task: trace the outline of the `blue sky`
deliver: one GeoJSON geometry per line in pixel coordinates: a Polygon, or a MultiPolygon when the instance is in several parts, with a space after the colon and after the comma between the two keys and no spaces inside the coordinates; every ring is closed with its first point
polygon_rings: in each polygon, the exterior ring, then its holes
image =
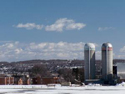
{"type": "Polygon", "coordinates": [[[58,59],[56,58],[63,59],[81,59],[84,57],[83,52],[84,43],[91,42],[96,44],[97,59],[100,59],[100,53],[102,43],[107,42],[111,42],[113,46],[114,50],[114,58],[125,58],[125,41],[124,43],[125,29],[125,1],[123,0],[64,0],[9,0],[1,0],[0,5],[0,49],[4,51],[0,52],[3,56],[0,57],[0,61],[14,61],[32,59],[58,59]],[[57,53],[55,49],[60,49],[57,53]],[[33,44],[37,47],[32,48],[33,44]],[[71,51],[66,48],[72,49],[71,51]],[[47,45],[44,48],[43,45],[47,45]],[[44,53],[44,56],[40,55],[44,53]],[[23,54],[26,57],[22,57],[23,54]],[[47,52],[43,51],[46,49],[47,52]],[[25,52],[30,54],[23,53],[25,52]],[[35,56],[32,54],[36,54],[35,56]],[[37,46],[42,45],[39,47],[37,46]],[[18,51],[18,53],[15,52],[18,51]],[[54,54],[48,54],[53,53],[54,54]]]}

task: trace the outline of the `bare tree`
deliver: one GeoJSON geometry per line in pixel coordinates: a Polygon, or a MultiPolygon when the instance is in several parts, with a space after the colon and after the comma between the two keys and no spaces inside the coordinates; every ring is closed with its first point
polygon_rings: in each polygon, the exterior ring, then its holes
{"type": "Polygon", "coordinates": [[[35,65],[31,70],[30,68],[30,76],[33,77],[38,75],[42,77],[50,77],[51,75],[46,66],[45,65],[37,64],[39,65],[35,65]]]}
{"type": "Polygon", "coordinates": [[[73,83],[74,83],[75,76],[72,75],[72,70],[70,69],[64,68],[66,69],[60,69],[58,72],[58,74],[64,78],[65,80],[65,81],[69,82],[69,81],[73,83]]]}
{"type": "Polygon", "coordinates": [[[76,73],[73,69],[69,69],[65,68],[66,69],[60,69],[58,72],[58,74],[64,78],[66,82],[67,81],[68,82],[69,81],[73,83],[81,82],[81,84],[84,80],[84,69],[82,68],[78,69],[76,73]]]}

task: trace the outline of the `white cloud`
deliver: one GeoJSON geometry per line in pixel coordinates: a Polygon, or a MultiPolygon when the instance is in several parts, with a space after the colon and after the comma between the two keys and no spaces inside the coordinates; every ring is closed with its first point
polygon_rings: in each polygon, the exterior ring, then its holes
{"type": "Polygon", "coordinates": [[[114,27],[100,27],[99,26],[98,31],[102,31],[115,29],[114,27]]]}
{"type": "Polygon", "coordinates": [[[121,48],[120,51],[121,52],[125,52],[125,46],[121,48]]]}
{"type": "MultiPolygon", "coordinates": [[[[23,60],[40,59],[84,59],[84,44],[86,43],[82,42],[75,43],[61,42],[55,43],[53,42],[49,43],[51,42],[35,43],[28,43],[12,42],[8,42],[6,43],[4,42],[0,44],[0,61],[18,61],[23,60]]],[[[125,58],[125,46],[120,49],[120,52],[117,52],[117,54],[114,54],[114,58],[118,58],[120,59],[125,58]]],[[[97,60],[100,59],[101,59],[101,49],[100,51],[101,45],[95,43],[93,44],[96,44],[96,55],[95,55],[97,60]]]]}
{"type": "Polygon", "coordinates": [[[21,48],[17,48],[16,50],[15,48],[15,53],[18,54],[20,54],[23,50],[21,48]]]}
{"type": "Polygon", "coordinates": [[[116,58],[120,59],[124,59],[125,57],[125,55],[120,54],[116,56],[118,57],[116,58]]]}
{"type": "Polygon", "coordinates": [[[124,59],[125,57],[125,46],[124,46],[119,50],[119,54],[118,52],[116,56],[115,54],[116,58],[120,59],[124,59]]]}
{"type": "Polygon", "coordinates": [[[14,24],[14,27],[19,28],[25,28],[29,30],[31,29],[35,29],[33,28],[40,30],[43,28],[43,25],[38,25],[34,23],[30,23],[22,24],[24,23],[19,23],[19,24],[15,26],[14,24]]]}
{"type": "Polygon", "coordinates": [[[27,43],[14,42],[10,42],[8,43],[4,43],[0,45],[0,61],[18,61],[22,60],[39,59],[84,59],[84,44],[83,42],[73,43],[62,42],[54,43],[47,43],[49,42],[41,43],[31,43],[25,44],[27,43]]]}
{"type": "Polygon", "coordinates": [[[125,58],[125,46],[124,46],[121,48],[120,49],[118,52],[114,53],[113,54],[114,58],[123,59],[125,58]],[[117,53],[117,54],[116,55],[116,53],[117,53]]]}
{"type": "Polygon", "coordinates": [[[75,21],[71,19],[63,18],[60,19],[58,19],[55,23],[51,25],[47,25],[45,28],[46,31],[53,31],[62,32],[64,30],[71,30],[75,29],[79,30],[85,27],[87,25],[83,23],[75,23],[75,21]]]}
{"type": "MultiPolygon", "coordinates": [[[[75,30],[73,29],[79,30],[85,27],[87,25],[83,23],[76,23],[74,20],[65,18],[61,18],[57,20],[56,19],[55,23],[54,23],[50,25],[46,25],[44,29],[46,30],[44,31],[54,31],[61,32],[65,30],[75,30]]],[[[33,23],[29,23],[23,24],[24,23],[20,23],[17,25],[13,25],[14,27],[19,28],[24,28],[29,30],[34,29],[38,29],[39,30],[43,29],[44,25],[41,25],[33,23]]]]}
{"type": "Polygon", "coordinates": [[[97,61],[98,59],[101,60],[101,51],[96,51],[96,56],[95,54],[97,61]]]}

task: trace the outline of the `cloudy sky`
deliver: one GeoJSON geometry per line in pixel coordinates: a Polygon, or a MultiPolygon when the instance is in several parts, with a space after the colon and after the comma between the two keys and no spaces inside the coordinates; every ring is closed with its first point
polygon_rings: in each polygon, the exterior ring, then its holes
{"type": "Polygon", "coordinates": [[[125,37],[125,0],[1,0],[0,3],[0,57],[0,61],[15,61],[35,59],[84,59],[84,44],[88,42],[95,43],[96,47],[96,59],[101,59],[101,47],[102,43],[107,42],[112,43],[114,51],[114,58],[118,58],[125,59],[125,41],[124,43],[125,37]]]}

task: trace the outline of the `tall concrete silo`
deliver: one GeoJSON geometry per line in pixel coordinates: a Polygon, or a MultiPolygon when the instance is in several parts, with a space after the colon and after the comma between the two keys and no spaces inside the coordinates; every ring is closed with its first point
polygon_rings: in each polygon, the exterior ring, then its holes
{"type": "Polygon", "coordinates": [[[85,75],[85,80],[90,79],[95,79],[95,45],[92,43],[87,43],[86,45],[85,43],[84,50],[84,54],[85,68],[85,74],[84,77],[85,75]]]}
{"type": "Polygon", "coordinates": [[[103,80],[108,81],[110,80],[113,74],[113,48],[111,43],[103,43],[102,46],[102,76],[103,80]]]}

